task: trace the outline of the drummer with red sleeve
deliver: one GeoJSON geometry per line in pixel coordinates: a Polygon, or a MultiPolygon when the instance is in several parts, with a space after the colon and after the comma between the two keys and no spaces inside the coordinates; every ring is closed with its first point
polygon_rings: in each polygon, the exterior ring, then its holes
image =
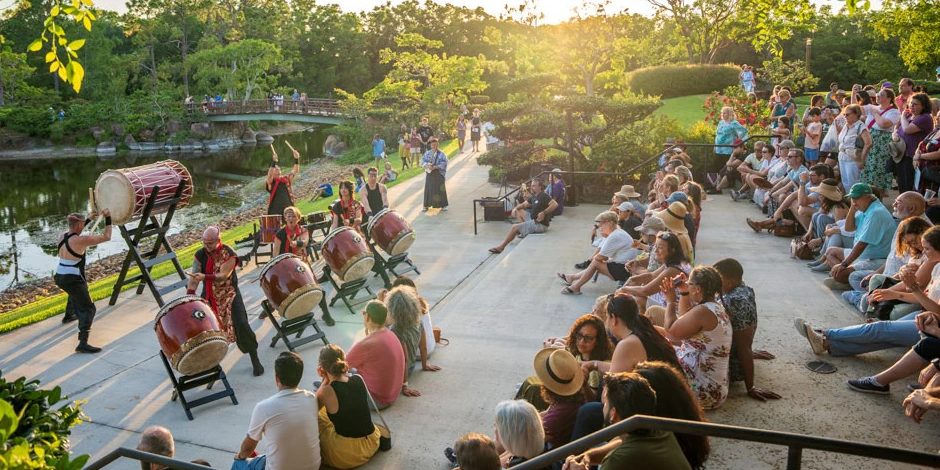
{"type": "Polygon", "coordinates": [[[299,174],[300,170],[300,154],[295,150],[293,151],[294,163],[292,171],[286,175],[282,176],[280,168],[278,165],[278,156],[272,144],[272,164],[268,171],[266,182],[266,189],[270,194],[267,215],[282,215],[284,211],[287,207],[294,206],[294,199],[291,191],[292,181],[295,176],[299,174]]]}
{"type": "Polygon", "coordinates": [[[283,216],[284,226],[276,232],[273,247],[273,254],[277,256],[288,253],[294,254],[307,262],[307,253],[306,248],[310,240],[310,235],[307,229],[298,223],[302,217],[299,209],[294,206],[290,206],[283,210],[283,216]]]}
{"type": "Polygon", "coordinates": [[[354,188],[352,183],[348,181],[342,181],[339,186],[340,199],[336,200],[330,207],[330,211],[332,215],[332,220],[331,231],[335,230],[339,227],[344,226],[355,229],[357,232],[362,233],[361,226],[365,212],[360,202],[355,199],[354,194],[354,188]]]}
{"type": "Polygon", "coordinates": [[[223,331],[230,344],[236,341],[239,351],[249,354],[252,363],[254,376],[260,376],[265,372],[257,354],[258,342],[247,318],[247,312],[239,289],[235,269],[241,262],[231,247],[221,243],[219,227],[210,226],[202,234],[203,247],[195,253],[195,258],[187,287],[187,294],[194,295],[199,284],[204,283],[201,297],[207,300],[217,315],[223,331]]]}

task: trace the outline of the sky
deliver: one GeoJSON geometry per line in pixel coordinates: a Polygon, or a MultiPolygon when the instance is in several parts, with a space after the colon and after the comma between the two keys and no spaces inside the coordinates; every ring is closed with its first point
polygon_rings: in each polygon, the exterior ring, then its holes
{"type": "MultiPolygon", "coordinates": [[[[571,17],[573,9],[582,4],[582,0],[536,0],[541,12],[545,14],[544,23],[552,24],[562,22],[571,17]]],[[[504,5],[508,4],[523,3],[518,0],[447,0],[445,3],[472,8],[481,7],[490,14],[496,16],[504,12],[504,5]]],[[[652,15],[654,10],[647,0],[611,0],[609,11],[619,11],[625,9],[632,13],[637,13],[648,16],[652,15]]],[[[345,0],[331,1],[325,0],[321,3],[338,3],[344,11],[360,12],[370,10],[376,6],[383,4],[388,0],[345,0]]],[[[125,0],[95,0],[96,7],[122,12],[126,11],[125,0]]],[[[844,0],[811,0],[816,5],[828,4],[838,8],[844,4],[844,0]]],[[[872,2],[873,8],[882,2],[876,0],[872,2]]],[[[401,3],[401,0],[392,0],[393,4],[401,3]]]]}

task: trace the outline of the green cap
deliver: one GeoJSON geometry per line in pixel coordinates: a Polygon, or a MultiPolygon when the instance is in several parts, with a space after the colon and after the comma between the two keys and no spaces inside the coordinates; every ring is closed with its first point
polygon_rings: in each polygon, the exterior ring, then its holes
{"type": "Polygon", "coordinates": [[[872,188],[868,184],[862,183],[855,183],[851,188],[849,192],[845,197],[852,198],[858,198],[864,195],[869,195],[873,194],[872,188]]]}
{"type": "Polygon", "coordinates": [[[384,325],[387,318],[387,309],[384,303],[377,300],[372,300],[366,305],[365,312],[371,322],[380,325],[384,325]]]}

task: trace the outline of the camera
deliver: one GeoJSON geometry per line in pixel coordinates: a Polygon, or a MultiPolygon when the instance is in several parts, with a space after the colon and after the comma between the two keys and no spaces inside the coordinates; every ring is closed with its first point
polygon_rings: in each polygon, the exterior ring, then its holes
{"type": "Polygon", "coordinates": [[[681,273],[676,276],[672,278],[672,287],[677,288],[686,281],[686,277],[685,274],[681,273]]]}

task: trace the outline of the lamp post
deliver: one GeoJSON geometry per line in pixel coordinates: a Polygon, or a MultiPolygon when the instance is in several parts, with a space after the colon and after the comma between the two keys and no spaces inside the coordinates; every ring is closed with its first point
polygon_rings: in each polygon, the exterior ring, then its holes
{"type": "Polygon", "coordinates": [[[810,73],[811,49],[812,51],[812,38],[806,38],[806,50],[805,55],[806,69],[807,73],[810,73]]]}

